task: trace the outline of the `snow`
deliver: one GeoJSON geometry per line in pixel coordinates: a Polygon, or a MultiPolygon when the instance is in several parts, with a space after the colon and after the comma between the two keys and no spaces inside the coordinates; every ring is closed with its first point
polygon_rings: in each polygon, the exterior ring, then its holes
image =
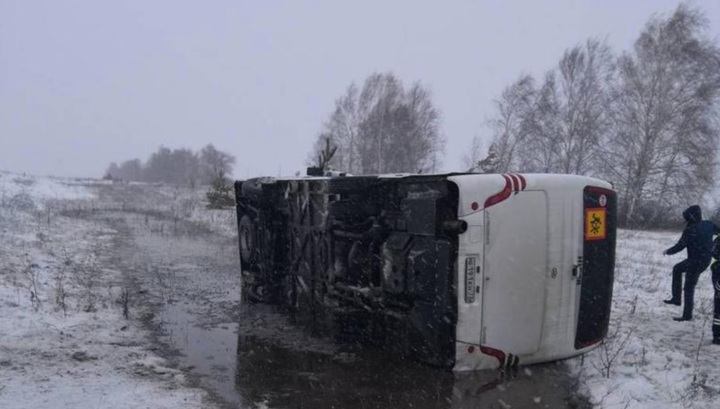
{"type": "Polygon", "coordinates": [[[91,200],[95,197],[83,182],[0,173],[0,314],[0,408],[188,408],[211,407],[205,391],[189,387],[183,373],[152,351],[150,336],[136,321],[125,319],[119,301],[123,286],[122,273],[112,268],[112,261],[105,257],[117,232],[92,223],[61,216],[68,201],[91,200]]]}
{"type": "MultiPolygon", "coordinates": [[[[193,189],[174,186],[164,186],[162,185],[158,187],[158,192],[165,196],[165,210],[177,217],[181,219],[190,221],[209,228],[214,232],[222,235],[226,237],[233,237],[237,236],[237,231],[236,216],[234,211],[225,211],[211,210],[206,208],[206,197],[207,187],[197,188],[193,189]]],[[[157,207],[156,202],[152,206],[157,207]]]]}
{"type": "MultiPolygon", "coordinates": [[[[64,211],[76,209],[79,202],[96,202],[92,188],[116,189],[120,198],[134,184],[116,186],[102,182],[33,177],[0,172],[0,347],[0,408],[213,408],[206,392],[189,385],[182,370],[154,352],[149,333],[138,324],[136,309],[131,311],[135,319],[125,319],[120,301],[123,288],[122,271],[117,270],[108,250],[119,233],[100,224],[62,216],[64,211]]],[[[720,394],[720,346],[711,345],[712,293],[709,270],[701,275],[696,292],[695,321],[675,322],[670,319],[681,314],[681,308],[662,303],[670,294],[671,269],[684,255],[663,256],[661,252],[676,241],[680,232],[651,232],[622,230],[618,232],[617,257],[611,324],[607,343],[584,356],[565,361],[568,368],[580,381],[581,388],[598,408],[717,408],[720,394]]],[[[138,205],[144,209],[160,211],[200,224],[229,237],[235,236],[233,212],[211,212],[202,207],[203,191],[162,186],[151,189],[156,196],[138,205]]],[[[533,374],[533,367],[526,368],[524,373],[533,374]]],[[[536,396],[535,404],[544,403],[536,396]]]]}
{"type": "Polygon", "coordinates": [[[684,258],[684,252],[674,256],[665,256],[661,253],[677,241],[681,232],[652,232],[620,230],[618,236],[614,291],[609,336],[605,344],[585,356],[569,360],[568,364],[576,376],[582,379],[585,390],[598,408],[717,408],[720,397],[720,368],[717,358],[720,353],[720,346],[712,345],[711,325],[713,310],[713,295],[709,269],[701,275],[696,288],[694,320],[690,322],[676,322],[671,319],[682,314],[682,307],[666,305],[661,301],[670,297],[672,266],[684,258]]]}
{"type": "Polygon", "coordinates": [[[95,197],[78,181],[74,181],[51,178],[41,178],[33,176],[20,175],[4,172],[0,172],[0,200],[4,203],[11,201],[18,196],[25,195],[30,196],[37,206],[42,206],[49,201],[68,200],[87,200],[95,197]]]}

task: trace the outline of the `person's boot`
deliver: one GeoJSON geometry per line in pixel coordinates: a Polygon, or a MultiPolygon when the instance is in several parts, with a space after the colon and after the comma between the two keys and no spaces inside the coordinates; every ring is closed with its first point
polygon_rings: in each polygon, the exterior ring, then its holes
{"type": "Polygon", "coordinates": [[[671,298],[663,301],[664,303],[673,305],[680,306],[682,301],[671,298]]]}
{"type": "Polygon", "coordinates": [[[712,340],[712,344],[716,345],[720,345],[720,338],[716,338],[712,340]]]}
{"type": "Polygon", "coordinates": [[[673,317],[673,320],[676,321],[682,322],[683,321],[691,321],[692,319],[692,317],[688,317],[683,316],[679,317],[673,317]]]}

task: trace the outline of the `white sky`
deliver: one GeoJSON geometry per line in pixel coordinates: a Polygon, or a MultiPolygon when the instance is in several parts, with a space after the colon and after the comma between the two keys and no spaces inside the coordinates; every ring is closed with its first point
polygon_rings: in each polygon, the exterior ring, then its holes
{"type": "MultiPolygon", "coordinates": [[[[674,11],[678,1],[585,0],[495,1],[241,1],[237,0],[193,1],[0,0],[0,169],[63,176],[101,176],[109,162],[136,158],[145,159],[160,146],[199,148],[209,142],[237,156],[236,176],[291,174],[304,168],[304,161],[335,100],[353,80],[360,84],[373,71],[392,71],[407,83],[420,80],[433,91],[435,104],[443,113],[443,132],[448,139],[444,169],[455,170],[474,135],[486,135],[483,123],[502,89],[524,72],[540,76],[555,64],[565,49],[592,36],[605,37],[615,50],[629,49],[650,15],[674,11]]],[[[720,0],[691,1],[707,13],[712,38],[720,38],[720,0]]]]}

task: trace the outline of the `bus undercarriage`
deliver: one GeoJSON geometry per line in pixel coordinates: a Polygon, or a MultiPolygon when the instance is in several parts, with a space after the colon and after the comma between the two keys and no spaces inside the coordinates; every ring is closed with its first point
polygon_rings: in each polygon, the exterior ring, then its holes
{"type": "Polygon", "coordinates": [[[444,176],[416,176],[399,178],[357,177],[315,178],[285,180],[266,178],[252,179],[235,183],[244,300],[279,305],[289,310],[303,321],[359,341],[371,343],[434,365],[452,368],[455,351],[455,328],[457,320],[456,271],[458,236],[467,226],[457,218],[458,188],[444,176]]]}

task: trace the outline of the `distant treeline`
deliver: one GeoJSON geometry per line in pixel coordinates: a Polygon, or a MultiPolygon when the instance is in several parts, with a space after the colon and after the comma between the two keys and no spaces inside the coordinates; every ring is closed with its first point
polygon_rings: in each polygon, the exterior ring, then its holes
{"type": "Polygon", "coordinates": [[[131,181],[158,182],[191,186],[212,184],[215,180],[232,174],[236,159],[233,155],[216,149],[211,143],[197,152],[184,148],[172,149],[162,146],[143,163],[140,159],[128,160],[118,164],[114,162],[110,164],[105,174],[106,179],[131,181]]]}

